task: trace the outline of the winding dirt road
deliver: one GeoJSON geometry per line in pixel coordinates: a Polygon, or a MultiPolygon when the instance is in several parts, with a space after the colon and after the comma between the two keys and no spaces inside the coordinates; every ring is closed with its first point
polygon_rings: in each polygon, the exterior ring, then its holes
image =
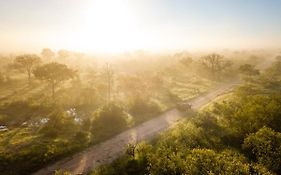
{"type": "MultiPolygon", "coordinates": [[[[86,173],[95,168],[101,165],[112,162],[116,158],[124,153],[126,148],[128,144],[134,144],[145,140],[149,140],[168,128],[175,124],[183,118],[179,111],[176,109],[172,109],[153,119],[143,123],[135,127],[123,132],[108,140],[101,143],[88,148],[82,152],[76,154],[70,157],[64,159],[42,169],[34,173],[33,175],[46,175],[53,174],[54,170],[70,171],[73,174],[86,173]]],[[[213,91],[209,93],[204,94],[190,101],[193,109],[197,110],[217,97],[229,91],[239,83],[237,82],[233,83],[230,83],[219,87],[213,91]]]]}

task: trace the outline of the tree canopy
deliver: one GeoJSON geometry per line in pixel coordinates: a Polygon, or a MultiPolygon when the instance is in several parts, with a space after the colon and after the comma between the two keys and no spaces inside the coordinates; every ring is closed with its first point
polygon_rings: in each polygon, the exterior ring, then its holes
{"type": "Polygon", "coordinates": [[[30,84],[31,79],[31,75],[32,71],[35,67],[35,66],[39,64],[41,60],[39,59],[41,58],[34,54],[26,54],[18,56],[17,56],[14,61],[14,66],[15,68],[24,70],[27,73],[28,77],[28,81],[30,84]]]}
{"type": "Polygon", "coordinates": [[[248,64],[243,64],[245,65],[241,65],[239,68],[239,71],[240,73],[245,75],[252,76],[259,75],[260,73],[258,69],[254,69],[256,68],[252,65],[248,64]]]}
{"type": "Polygon", "coordinates": [[[46,59],[52,59],[55,55],[55,54],[52,50],[48,48],[44,48],[41,53],[42,57],[46,59]]]}
{"type": "Polygon", "coordinates": [[[216,79],[215,80],[219,79],[222,75],[220,74],[222,73],[232,66],[232,62],[225,60],[223,55],[218,54],[214,53],[202,57],[201,59],[201,63],[204,68],[210,73],[212,79],[216,79]]]}
{"type": "Polygon", "coordinates": [[[36,68],[33,73],[34,73],[35,77],[41,80],[42,80],[46,81],[50,83],[52,88],[52,92],[53,98],[55,95],[55,89],[58,84],[62,82],[70,79],[75,77],[76,73],[73,69],[68,68],[66,65],[58,63],[53,62],[51,63],[45,64],[36,68]]]}

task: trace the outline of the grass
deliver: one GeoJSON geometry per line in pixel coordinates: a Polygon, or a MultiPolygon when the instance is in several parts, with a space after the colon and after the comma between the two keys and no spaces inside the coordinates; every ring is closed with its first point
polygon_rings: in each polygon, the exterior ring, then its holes
{"type": "Polygon", "coordinates": [[[170,83],[169,87],[170,87],[172,93],[179,97],[182,101],[186,101],[195,97],[207,91],[213,86],[214,86],[214,82],[208,80],[203,78],[197,77],[187,78],[184,76],[176,79],[171,82],[170,83]]]}
{"type": "Polygon", "coordinates": [[[220,103],[224,101],[230,100],[233,96],[233,92],[229,92],[229,93],[224,94],[217,97],[213,100],[211,101],[213,102],[208,103],[200,108],[200,111],[207,111],[212,108],[213,104],[216,103],[220,103]]]}
{"type": "Polygon", "coordinates": [[[33,171],[41,167],[43,167],[47,164],[72,154],[83,148],[82,143],[77,143],[73,140],[72,136],[62,135],[56,138],[49,138],[43,137],[40,133],[32,131],[32,128],[14,128],[4,133],[0,133],[0,159],[4,161],[5,159],[5,164],[0,164],[0,170],[7,175],[11,174],[19,174],[20,171],[22,175],[23,174],[28,174],[33,171]]]}

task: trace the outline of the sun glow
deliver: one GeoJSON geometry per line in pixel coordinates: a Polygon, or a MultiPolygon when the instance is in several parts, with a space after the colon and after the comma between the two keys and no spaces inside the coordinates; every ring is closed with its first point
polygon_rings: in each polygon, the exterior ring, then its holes
{"type": "Polygon", "coordinates": [[[77,43],[74,47],[83,50],[90,50],[94,48],[99,51],[106,52],[117,52],[138,49],[142,46],[142,35],[139,31],[136,22],[136,18],[132,10],[128,1],[124,0],[95,0],[85,8],[82,21],[79,22],[82,22],[80,35],[78,35],[76,39],[77,43]]]}

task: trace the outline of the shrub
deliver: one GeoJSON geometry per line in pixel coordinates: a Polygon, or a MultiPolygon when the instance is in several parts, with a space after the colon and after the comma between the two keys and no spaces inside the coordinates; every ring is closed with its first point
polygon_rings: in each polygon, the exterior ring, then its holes
{"type": "Polygon", "coordinates": [[[91,126],[91,130],[93,137],[93,141],[98,141],[109,137],[113,135],[118,133],[126,128],[127,128],[127,115],[124,111],[123,108],[118,105],[114,103],[111,103],[101,108],[97,111],[94,114],[94,115],[91,126]]]}
{"type": "Polygon", "coordinates": [[[67,115],[62,111],[58,110],[59,111],[55,111],[48,115],[48,119],[49,119],[45,125],[40,129],[40,132],[43,133],[44,136],[49,137],[56,137],[60,134],[74,135],[76,128],[77,128],[73,118],[67,115]]]}
{"type": "Polygon", "coordinates": [[[267,167],[267,168],[276,172],[281,172],[281,133],[277,132],[275,132],[271,129],[266,127],[262,127],[258,132],[250,134],[244,140],[243,149],[252,154],[251,158],[252,157],[261,164],[267,167]]]}
{"type": "Polygon", "coordinates": [[[35,118],[39,116],[43,116],[46,115],[52,110],[51,107],[49,107],[42,105],[38,104],[31,100],[27,100],[23,101],[14,101],[9,103],[3,104],[5,105],[0,106],[0,115],[2,115],[4,117],[1,119],[3,123],[10,125],[19,126],[24,122],[33,118],[35,118]]]}
{"type": "Polygon", "coordinates": [[[148,99],[145,99],[140,97],[135,97],[130,105],[129,110],[130,114],[134,115],[147,114],[154,114],[160,112],[161,110],[158,104],[148,99]]]}

